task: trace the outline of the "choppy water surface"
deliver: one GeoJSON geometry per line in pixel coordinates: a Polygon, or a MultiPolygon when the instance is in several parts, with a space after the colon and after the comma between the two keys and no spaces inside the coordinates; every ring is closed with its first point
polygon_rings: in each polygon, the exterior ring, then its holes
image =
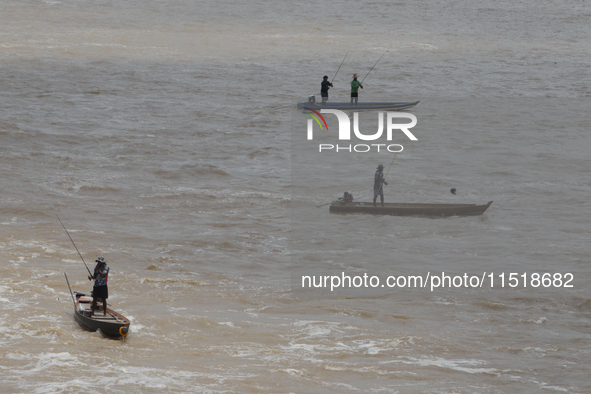
{"type": "Polygon", "coordinates": [[[505,392],[589,392],[591,298],[589,294],[589,132],[589,5],[584,2],[463,2],[385,3],[366,1],[313,4],[255,2],[3,1],[0,6],[0,159],[1,163],[0,238],[0,392],[47,393],[321,392],[480,393],[505,392]],[[407,143],[392,165],[386,201],[494,203],[482,217],[436,219],[330,215],[324,204],[348,191],[369,198],[376,164],[390,165],[390,155],[336,155],[311,159],[290,150],[299,115],[278,108],[317,93],[322,75],[333,76],[347,52],[330,98],[347,100],[350,74],[364,75],[385,51],[389,51],[365,80],[361,100],[422,100],[416,108],[418,142],[407,143]],[[574,288],[512,288],[382,289],[350,289],[330,294],[315,289],[291,292],[298,274],[345,272],[351,275],[421,275],[443,271],[455,274],[572,272],[574,288]],[[90,291],[85,268],[55,215],[63,220],[87,263],[103,255],[111,266],[110,303],[133,321],[127,341],[113,341],[82,330],[74,321],[64,271],[76,291],[90,291]]]}

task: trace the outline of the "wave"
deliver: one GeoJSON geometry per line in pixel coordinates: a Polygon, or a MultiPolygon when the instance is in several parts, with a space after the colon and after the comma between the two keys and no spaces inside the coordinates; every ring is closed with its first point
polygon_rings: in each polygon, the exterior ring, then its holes
{"type": "Polygon", "coordinates": [[[0,121],[0,134],[24,133],[18,126],[17,124],[5,122],[0,121]]]}
{"type": "Polygon", "coordinates": [[[121,189],[112,187],[108,187],[93,185],[82,185],[77,189],[81,192],[89,192],[96,193],[94,192],[107,193],[118,193],[122,190],[121,189]]]}
{"type": "Polygon", "coordinates": [[[153,283],[176,284],[185,284],[201,286],[209,286],[212,284],[207,282],[199,280],[190,279],[176,278],[143,278],[140,283],[153,283]]]}
{"type": "Polygon", "coordinates": [[[207,164],[206,165],[202,164],[197,164],[193,165],[185,165],[181,166],[181,170],[187,171],[193,174],[198,174],[207,175],[211,174],[215,175],[230,176],[228,173],[216,166],[207,164]]]}

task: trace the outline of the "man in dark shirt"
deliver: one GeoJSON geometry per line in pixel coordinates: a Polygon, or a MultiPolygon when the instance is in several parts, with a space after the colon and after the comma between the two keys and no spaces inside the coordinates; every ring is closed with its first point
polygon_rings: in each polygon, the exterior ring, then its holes
{"type": "Polygon", "coordinates": [[[381,163],[377,168],[374,178],[374,194],[373,205],[376,206],[376,201],[379,194],[381,201],[382,208],[384,206],[384,202],[383,185],[388,185],[384,178],[383,169],[384,168],[381,163]]]}
{"type": "Polygon", "coordinates": [[[98,309],[97,303],[98,299],[101,299],[103,304],[103,311],[105,316],[107,309],[108,288],[107,284],[108,280],[109,267],[107,265],[103,257],[98,257],[96,261],[97,265],[95,267],[93,275],[89,276],[89,280],[95,279],[92,294],[93,299],[92,304],[92,311],[98,309]]]}
{"type": "Polygon", "coordinates": [[[330,87],[334,87],[332,83],[328,81],[328,76],[324,76],[322,81],[321,84],[321,90],[322,104],[326,103],[328,99],[328,91],[330,87]]]}

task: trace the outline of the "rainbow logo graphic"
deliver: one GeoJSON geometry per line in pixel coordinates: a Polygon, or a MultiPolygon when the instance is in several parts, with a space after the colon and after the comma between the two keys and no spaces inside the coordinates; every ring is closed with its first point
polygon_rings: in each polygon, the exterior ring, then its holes
{"type": "Polygon", "coordinates": [[[323,129],[322,123],[320,123],[320,119],[323,122],[325,127],[326,127],[326,131],[328,131],[328,127],[326,122],[323,116],[318,112],[317,111],[310,108],[305,108],[308,110],[313,112],[314,114],[307,113],[307,115],[311,116],[318,124],[320,127],[322,131],[323,129]]]}

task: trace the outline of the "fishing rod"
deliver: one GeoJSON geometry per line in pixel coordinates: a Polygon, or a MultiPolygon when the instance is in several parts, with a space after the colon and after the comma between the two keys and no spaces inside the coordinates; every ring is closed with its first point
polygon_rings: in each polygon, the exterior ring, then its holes
{"type": "Polygon", "coordinates": [[[368,72],[365,77],[364,77],[360,83],[361,84],[377,64],[381,59],[388,51],[387,49],[385,53],[384,51],[384,53],[376,62],[368,72]]]}
{"type": "Polygon", "coordinates": [[[70,286],[68,278],[65,272],[64,273],[69,289],[74,305],[75,309],[76,307],[76,303],[70,286]]]}
{"type": "Polygon", "coordinates": [[[387,176],[390,169],[392,165],[394,160],[396,157],[398,152],[396,152],[390,165],[384,177],[385,178],[387,176]]]}
{"type": "Polygon", "coordinates": [[[339,201],[337,200],[335,201],[334,201],[327,203],[315,206],[318,207],[316,208],[331,204],[339,201]]]}
{"type": "MultiPolygon", "coordinates": [[[[340,69],[344,63],[344,62],[350,51],[348,51],[337,70],[330,83],[332,84],[332,83],[336,77],[340,69]]],[[[284,109],[285,108],[290,107],[293,105],[290,105],[286,106],[274,108],[274,110],[284,109]]]]}
{"type": "Polygon", "coordinates": [[[331,85],[332,83],[336,77],[336,76],[338,73],[347,56],[350,51],[348,51],[340,65],[335,74],[335,75],[331,81],[331,85]]]}
{"type": "Polygon", "coordinates": [[[62,226],[66,232],[72,243],[77,251],[89,273],[92,277],[92,274],[84,260],[82,256],[72,238],[64,225],[58,215],[56,215],[62,226]]]}
{"type": "MultiPolygon", "coordinates": [[[[384,181],[386,177],[387,176],[389,171],[392,166],[393,162],[396,157],[398,152],[396,152],[388,169],[385,175],[384,176],[384,181]]],[[[383,182],[380,186],[380,189],[383,188],[383,182]]]]}

